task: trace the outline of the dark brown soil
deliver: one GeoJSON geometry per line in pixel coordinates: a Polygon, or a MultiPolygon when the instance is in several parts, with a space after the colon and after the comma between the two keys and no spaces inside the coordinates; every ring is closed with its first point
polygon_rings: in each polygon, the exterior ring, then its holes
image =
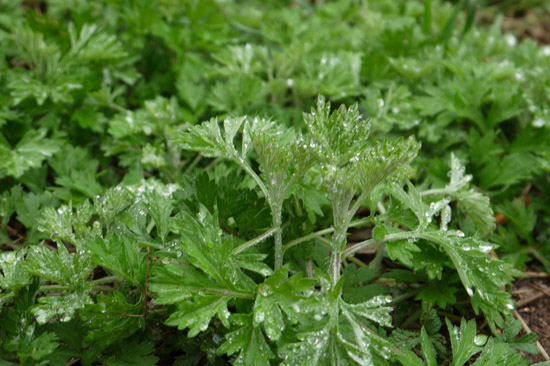
{"type": "MultiPolygon", "coordinates": [[[[538,338],[540,343],[547,353],[550,352],[550,279],[542,267],[534,265],[525,273],[531,276],[520,280],[516,283],[512,292],[518,304],[517,311],[521,317],[532,331],[538,334],[538,338]]],[[[525,355],[533,362],[538,362],[547,361],[541,353],[537,355],[525,355]]]]}

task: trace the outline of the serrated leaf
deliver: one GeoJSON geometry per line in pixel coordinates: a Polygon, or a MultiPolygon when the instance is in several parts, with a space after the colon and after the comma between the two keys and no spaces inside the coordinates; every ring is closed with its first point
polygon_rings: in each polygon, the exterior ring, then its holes
{"type": "Polygon", "coordinates": [[[191,127],[189,131],[180,135],[179,140],[185,150],[186,149],[200,152],[209,157],[219,157],[232,158],[237,155],[237,151],[234,145],[233,139],[245,121],[244,117],[239,118],[229,118],[224,120],[223,125],[224,127],[223,136],[217,119],[211,119],[210,121],[204,122],[200,125],[191,127]]]}
{"type": "MultiPolygon", "coordinates": [[[[473,176],[465,174],[465,167],[453,153],[451,153],[450,162],[450,172],[449,170],[450,181],[443,189],[431,191],[434,194],[450,196],[458,202],[458,207],[462,210],[471,218],[478,229],[484,233],[494,230],[495,224],[494,215],[490,205],[489,199],[481,193],[470,188],[469,183],[473,176]]],[[[422,192],[426,194],[430,191],[422,192]]]]}
{"type": "Polygon", "coordinates": [[[18,178],[29,169],[35,167],[39,167],[44,160],[59,151],[59,141],[51,138],[46,138],[47,132],[47,129],[29,130],[13,148],[1,134],[0,137],[0,169],[5,169],[7,174],[18,178]]]}
{"type": "Polygon", "coordinates": [[[461,320],[460,328],[454,327],[447,318],[446,322],[449,333],[453,356],[453,365],[460,366],[464,365],[473,355],[481,351],[481,348],[475,343],[476,331],[476,324],[475,320],[466,321],[465,318],[461,320]]]}
{"type": "Polygon", "coordinates": [[[50,332],[44,332],[30,342],[25,339],[21,342],[19,342],[17,352],[18,357],[24,362],[30,359],[37,361],[41,360],[46,356],[52,353],[59,345],[57,341],[58,340],[55,334],[50,332]]]}
{"type": "Polygon", "coordinates": [[[91,233],[88,224],[93,215],[93,211],[90,202],[86,201],[75,210],[74,210],[71,203],[61,206],[56,211],[53,207],[48,207],[44,209],[42,216],[38,222],[40,231],[50,236],[50,239],[66,241],[80,247],[80,242],[76,239],[91,233]]]}
{"type": "Polygon", "coordinates": [[[319,159],[325,163],[339,166],[348,162],[355,154],[359,154],[368,148],[368,138],[370,131],[370,121],[362,117],[358,110],[358,106],[355,105],[346,109],[343,105],[338,109],[331,113],[331,107],[330,102],[326,102],[325,97],[319,96],[316,108],[311,110],[310,114],[304,114],[304,120],[310,134],[314,140],[313,147],[317,153],[319,159]]]}
{"type": "Polygon", "coordinates": [[[58,319],[62,322],[66,322],[72,319],[77,311],[92,303],[93,301],[89,294],[92,289],[92,285],[91,282],[87,288],[83,288],[76,292],[72,292],[63,296],[46,296],[38,298],[38,304],[31,310],[39,325],[47,323],[54,317],[58,319]]]}
{"type": "Polygon", "coordinates": [[[111,366],[126,366],[130,365],[141,366],[155,366],[159,360],[159,358],[153,354],[154,348],[154,344],[146,341],[140,342],[137,339],[129,342],[126,342],[116,356],[112,356],[105,361],[111,366]]]}
{"type": "Polygon", "coordinates": [[[0,216],[2,220],[0,227],[5,230],[11,217],[15,212],[18,204],[22,196],[23,191],[21,185],[17,185],[8,190],[4,191],[1,196],[0,201],[0,216]]]}
{"type": "Polygon", "coordinates": [[[433,280],[421,287],[421,289],[416,298],[430,304],[436,304],[439,308],[444,309],[449,305],[452,305],[456,303],[455,293],[459,290],[454,284],[460,281],[458,277],[455,273],[454,275],[445,275],[442,280],[433,280]]]}
{"type": "Polygon", "coordinates": [[[416,188],[409,182],[407,182],[408,191],[406,193],[398,183],[394,183],[389,186],[391,194],[400,201],[408,208],[414,213],[417,218],[418,222],[418,226],[417,230],[424,230],[429,224],[432,219],[429,212],[420,195],[416,188]]]}
{"type": "Polygon", "coordinates": [[[86,248],[91,252],[95,263],[113,272],[117,275],[127,280],[139,288],[143,290],[146,268],[147,254],[142,251],[136,241],[131,240],[127,237],[119,234],[115,234],[104,238],[98,236],[91,238],[86,241],[86,248]]]}
{"type": "Polygon", "coordinates": [[[143,304],[140,302],[133,304],[129,302],[122,293],[115,291],[111,294],[107,295],[101,294],[97,295],[95,304],[86,305],[80,312],[87,328],[86,337],[86,342],[96,342],[99,347],[103,348],[111,344],[129,337],[137,331],[145,327],[145,322],[142,316],[144,311],[143,304]]]}
{"type": "Polygon", "coordinates": [[[173,208],[173,199],[168,195],[164,195],[154,190],[147,190],[144,194],[144,203],[150,216],[151,216],[157,229],[157,233],[163,242],[164,241],[169,230],[170,220],[173,208]]]}
{"type": "Polygon", "coordinates": [[[275,354],[273,353],[262,332],[260,327],[255,325],[252,319],[252,315],[244,314],[235,314],[230,319],[238,325],[237,329],[226,334],[225,341],[218,349],[218,354],[224,354],[231,355],[239,351],[239,354],[235,361],[235,365],[244,366],[254,365],[265,366],[269,366],[271,359],[275,358],[275,354]]]}
{"type": "Polygon", "coordinates": [[[290,322],[295,323],[298,315],[301,311],[302,302],[306,299],[304,292],[310,291],[315,282],[310,279],[304,278],[302,273],[297,274],[287,279],[288,269],[284,267],[275,272],[262,283],[258,285],[258,292],[261,296],[257,296],[254,306],[254,324],[263,324],[268,339],[276,341],[280,338],[282,333],[286,327],[284,313],[290,322]]]}
{"type": "Polygon", "coordinates": [[[26,270],[24,263],[26,253],[25,249],[17,251],[9,251],[0,253],[0,288],[7,290],[17,291],[17,290],[30,284],[32,280],[31,276],[26,270]]]}
{"type": "Polygon", "coordinates": [[[43,278],[55,283],[69,286],[75,290],[84,289],[90,285],[86,280],[95,267],[91,260],[90,256],[84,250],[76,253],[69,253],[64,244],[59,244],[57,251],[49,249],[41,245],[31,247],[28,252],[25,267],[29,273],[43,278]]]}
{"type": "Polygon", "coordinates": [[[435,351],[429,336],[425,328],[423,327],[422,326],[421,332],[421,336],[422,356],[424,357],[427,366],[437,366],[437,363],[435,351]]]}
{"type": "Polygon", "coordinates": [[[189,328],[188,337],[194,337],[200,332],[206,331],[212,318],[216,316],[226,327],[230,327],[228,319],[230,314],[228,308],[228,302],[236,296],[229,294],[222,295],[195,296],[192,302],[182,302],[178,304],[178,310],[172,313],[166,321],[166,325],[177,326],[179,330],[189,328]]]}
{"type": "Polygon", "coordinates": [[[297,334],[298,342],[285,344],[279,350],[280,357],[284,358],[283,365],[309,365],[313,364],[326,365],[339,364],[343,365],[366,364],[387,365],[391,354],[390,343],[385,339],[372,332],[365,323],[370,321],[389,327],[391,320],[389,313],[393,308],[382,305],[388,304],[389,298],[380,296],[363,303],[357,304],[348,304],[337,298],[333,300],[327,297],[327,302],[311,301],[309,306],[304,307],[304,313],[308,313],[317,311],[322,313],[314,315],[315,322],[307,326],[308,330],[297,334]]]}

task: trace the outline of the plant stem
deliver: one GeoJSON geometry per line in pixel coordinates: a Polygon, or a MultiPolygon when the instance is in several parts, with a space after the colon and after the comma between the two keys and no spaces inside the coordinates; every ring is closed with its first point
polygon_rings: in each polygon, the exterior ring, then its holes
{"type": "Polygon", "coordinates": [[[420,192],[419,192],[421,196],[430,195],[444,195],[452,192],[450,190],[446,188],[441,188],[439,189],[433,189],[420,192]]]}
{"type": "Polygon", "coordinates": [[[333,285],[337,283],[340,277],[341,259],[341,252],[338,250],[333,250],[331,260],[331,275],[333,283],[333,285]]]}
{"type": "Polygon", "coordinates": [[[198,163],[202,158],[202,154],[200,153],[195,156],[195,157],[189,164],[185,169],[183,174],[185,175],[189,173],[198,163]]]}
{"type": "Polygon", "coordinates": [[[277,270],[282,267],[283,257],[282,230],[281,231],[282,219],[282,205],[276,205],[279,207],[274,207],[272,212],[273,218],[273,224],[275,231],[274,237],[275,241],[274,266],[274,270],[277,270]]]}
{"type": "MultiPolygon", "coordinates": [[[[317,231],[304,236],[293,240],[285,245],[283,248],[283,252],[299,244],[324,235],[329,234],[334,232],[334,227],[329,228],[317,231]]],[[[361,219],[351,222],[348,226],[348,228],[353,227],[360,226],[369,223],[373,218],[365,218],[361,219]]]]}
{"type": "Polygon", "coordinates": [[[344,257],[343,254],[345,250],[346,234],[352,219],[369,193],[367,192],[362,192],[353,205],[349,208],[351,202],[354,196],[354,191],[348,191],[333,199],[334,232],[332,239],[332,244],[331,273],[333,285],[334,283],[335,285],[340,277],[341,262],[344,257]]]}
{"type": "Polygon", "coordinates": [[[276,232],[278,230],[275,228],[271,228],[259,236],[248,241],[235,248],[234,247],[233,254],[237,254],[259,243],[268,238],[276,232]]]}
{"type": "Polygon", "coordinates": [[[425,34],[429,35],[431,31],[432,8],[432,1],[430,0],[424,0],[424,19],[423,30],[425,34]]]}
{"type": "Polygon", "coordinates": [[[263,193],[265,197],[268,202],[270,201],[271,197],[268,190],[264,183],[258,175],[245,161],[245,160],[239,157],[237,157],[233,160],[235,161],[254,179],[263,193]]]}
{"type": "Polygon", "coordinates": [[[369,267],[370,269],[374,269],[379,267],[383,258],[383,255],[385,251],[386,247],[385,243],[381,243],[376,252],[374,259],[369,263],[369,267]]]}
{"type": "Polygon", "coordinates": [[[449,245],[436,236],[428,232],[421,233],[416,231],[405,231],[386,235],[383,239],[380,240],[370,239],[360,242],[348,248],[343,252],[344,258],[348,256],[352,255],[362,248],[378,243],[382,244],[388,242],[399,240],[416,239],[423,239],[437,243],[444,246],[449,245]]]}
{"type": "Polygon", "coordinates": [[[109,276],[101,278],[92,281],[92,282],[95,286],[96,285],[114,282],[118,282],[121,281],[121,278],[117,276],[109,276]]]}

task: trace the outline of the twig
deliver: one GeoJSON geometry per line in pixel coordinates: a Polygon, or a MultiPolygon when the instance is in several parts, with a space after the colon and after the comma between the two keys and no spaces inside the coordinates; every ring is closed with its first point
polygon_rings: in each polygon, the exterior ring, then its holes
{"type": "Polygon", "coordinates": [[[25,236],[21,234],[15,229],[7,225],[6,228],[10,235],[15,236],[19,239],[24,240],[25,240],[25,236]]]}
{"type": "Polygon", "coordinates": [[[308,278],[314,278],[313,267],[313,265],[312,260],[308,260],[307,263],[307,268],[306,266],[307,274],[308,278]]]}
{"type": "Polygon", "coordinates": [[[545,278],[549,277],[549,274],[545,272],[524,272],[525,275],[532,278],[545,278]]]}
{"type": "Polygon", "coordinates": [[[259,236],[250,240],[235,248],[234,248],[232,253],[235,255],[249,248],[250,247],[255,245],[265,240],[275,233],[277,231],[281,229],[273,228],[268,230],[259,236]]]}
{"type": "Polygon", "coordinates": [[[80,361],[80,359],[78,358],[73,358],[73,359],[66,363],[65,366],[70,366],[74,365],[80,361]]]}
{"type": "Polygon", "coordinates": [[[355,254],[361,255],[368,254],[373,254],[377,253],[379,248],[379,244],[374,244],[374,245],[366,247],[357,251],[355,254]]]}
{"type": "Polygon", "coordinates": [[[529,286],[532,287],[545,294],[548,296],[550,296],[550,289],[547,289],[543,288],[535,283],[530,283],[529,286]]]}
{"type": "Polygon", "coordinates": [[[517,308],[520,308],[525,306],[531,303],[544,296],[545,295],[544,292],[537,292],[537,293],[525,299],[518,301],[517,306],[517,308]]]}
{"type": "Polygon", "coordinates": [[[366,267],[367,265],[360,260],[355,257],[349,257],[346,259],[356,264],[357,266],[362,267],[366,267]]]}
{"type": "Polygon", "coordinates": [[[191,265],[191,263],[167,259],[153,256],[151,256],[151,259],[162,263],[169,263],[185,265],[191,265]]]}
{"type": "Polygon", "coordinates": [[[148,282],[149,278],[150,262],[150,249],[151,248],[147,247],[147,252],[146,271],[145,275],[144,292],[144,297],[143,301],[144,311],[143,317],[145,321],[147,328],[149,328],[148,321],[147,323],[148,303],[148,282]]]}
{"type": "MultiPolygon", "coordinates": [[[[528,334],[532,332],[528,325],[517,311],[514,311],[513,314],[515,318],[521,322],[523,330],[528,334]]],[[[536,344],[538,348],[545,359],[545,360],[550,361],[550,357],[546,351],[542,346],[538,340],[536,344]]]]}
{"type": "Polygon", "coordinates": [[[185,169],[184,172],[185,175],[189,173],[198,163],[202,158],[202,154],[200,153],[195,156],[195,157],[185,169]]]}

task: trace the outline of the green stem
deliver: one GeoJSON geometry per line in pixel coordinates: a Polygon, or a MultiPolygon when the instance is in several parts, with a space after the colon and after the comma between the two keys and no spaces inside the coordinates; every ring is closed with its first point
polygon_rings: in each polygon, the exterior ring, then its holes
{"type": "Polygon", "coordinates": [[[237,157],[233,160],[235,161],[254,179],[263,193],[265,197],[268,202],[271,200],[271,197],[268,190],[264,183],[258,175],[242,158],[238,157],[237,157]]]}
{"type": "Polygon", "coordinates": [[[418,289],[414,289],[403,294],[396,296],[392,298],[392,305],[395,305],[409,298],[416,296],[416,294],[420,291],[419,287],[418,289]]]}
{"type": "Polygon", "coordinates": [[[363,192],[358,198],[355,202],[354,204],[349,211],[349,217],[347,222],[349,228],[349,224],[351,220],[355,215],[363,201],[364,201],[370,192],[371,191],[367,192],[363,192]]]}
{"type": "Polygon", "coordinates": [[[137,244],[141,247],[149,247],[155,249],[161,250],[164,249],[164,245],[163,247],[161,244],[149,242],[142,241],[137,244]]]}
{"type": "Polygon", "coordinates": [[[254,293],[244,292],[237,292],[226,290],[211,288],[197,288],[197,291],[208,292],[224,295],[222,296],[236,296],[241,298],[250,299],[255,299],[255,295],[254,293]]]}
{"type": "Polygon", "coordinates": [[[200,153],[196,155],[196,156],[191,162],[185,169],[184,171],[184,175],[188,174],[198,163],[202,158],[202,154],[200,153]]]}
{"type": "Polygon", "coordinates": [[[447,194],[452,193],[452,190],[446,188],[442,188],[440,189],[433,189],[420,192],[421,197],[422,196],[429,195],[443,195],[447,194]]]}
{"type": "MultiPolygon", "coordinates": [[[[70,286],[64,285],[44,285],[39,287],[38,292],[59,291],[66,291],[74,289],[70,286]]],[[[107,286],[95,285],[92,290],[103,291],[113,291],[113,287],[107,286]]]]}
{"type": "Polygon", "coordinates": [[[352,219],[360,207],[361,203],[366,199],[368,192],[364,190],[353,205],[349,208],[350,203],[353,198],[353,191],[348,193],[352,194],[339,200],[336,206],[333,199],[334,233],[332,238],[331,276],[333,284],[336,284],[340,277],[341,261],[346,256],[342,255],[345,251],[346,234],[352,219]]]}
{"type": "Polygon", "coordinates": [[[233,254],[238,254],[247,249],[259,243],[268,238],[275,233],[276,233],[277,229],[273,228],[268,230],[259,236],[248,241],[235,248],[234,247],[233,254]]]}
{"type": "MultiPolygon", "coordinates": [[[[283,247],[283,252],[293,247],[306,241],[308,241],[324,235],[329,234],[334,232],[334,228],[333,227],[321,230],[311,233],[305,236],[295,239],[288,243],[283,247]]],[[[348,228],[353,227],[362,226],[360,225],[366,224],[372,221],[372,218],[365,218],[361,219],[351,222],[348,226],[348,228]]]]}
{"type": "Polygon", "coordinates": [[[374,244],[379,243],[381,244],[387,242],[391,241],[407,239],[412,238],[422,238],[428,236],[417,232],[409,231],[411,232],[403,232],[386,235],[382,240],[369,239],[358,243],[350,247],[344,251],[344,257],[350,256],[354,254],[359,250],[374,244]]]}
{"type": "Polygon", "coordinates": [[[385,251],[386,247],[385,243],[381,243],[377,250],[374,258],[369,265],[370,270],[371,269],[374,269],[379,267],[383,258],[383,255],[385,251]]]}
{"type": "Polygon", "coordinates": [[[341,253],[339,250],[333,250],[331,260],[332,261],[331,266],[331,275],[333,283],[333,285],[337,283],[340,277],[341,263],[342,258],[341,253]]]}
{"type": "Polygon", "coordinates": [[[425,34],[429,35],[431,31],[432,11],[432,1],[430,0],[424,0],[424,19],[423,30],[425,34]]]}
{"type": "Polygon", "coordinates": [[[108,276],[98,279],[94,280],[91,282],[95,285],[104,284],[106,283],[119,282],[123,280],[120,277],[116,276],[108,276]]]}
{"type": "Polygon", "coordinates": [[[207,165],[204,169],[206,171],[211,170],[217,163],[221,161],[221,158],[218,157],[211,161],[211,163],[207,165]]]}
{"type": "Polygon", "coordinates": [[[275,243],[275,248],[274,270],[277,270],[282,267],[283,257],[282,230],[281,231],[282,219],[282,212],[281,214],[282,207],[279,205],[278,209],[272,211],[273,217],[273,224],[275,231],[274,239],[275,243]]]}

